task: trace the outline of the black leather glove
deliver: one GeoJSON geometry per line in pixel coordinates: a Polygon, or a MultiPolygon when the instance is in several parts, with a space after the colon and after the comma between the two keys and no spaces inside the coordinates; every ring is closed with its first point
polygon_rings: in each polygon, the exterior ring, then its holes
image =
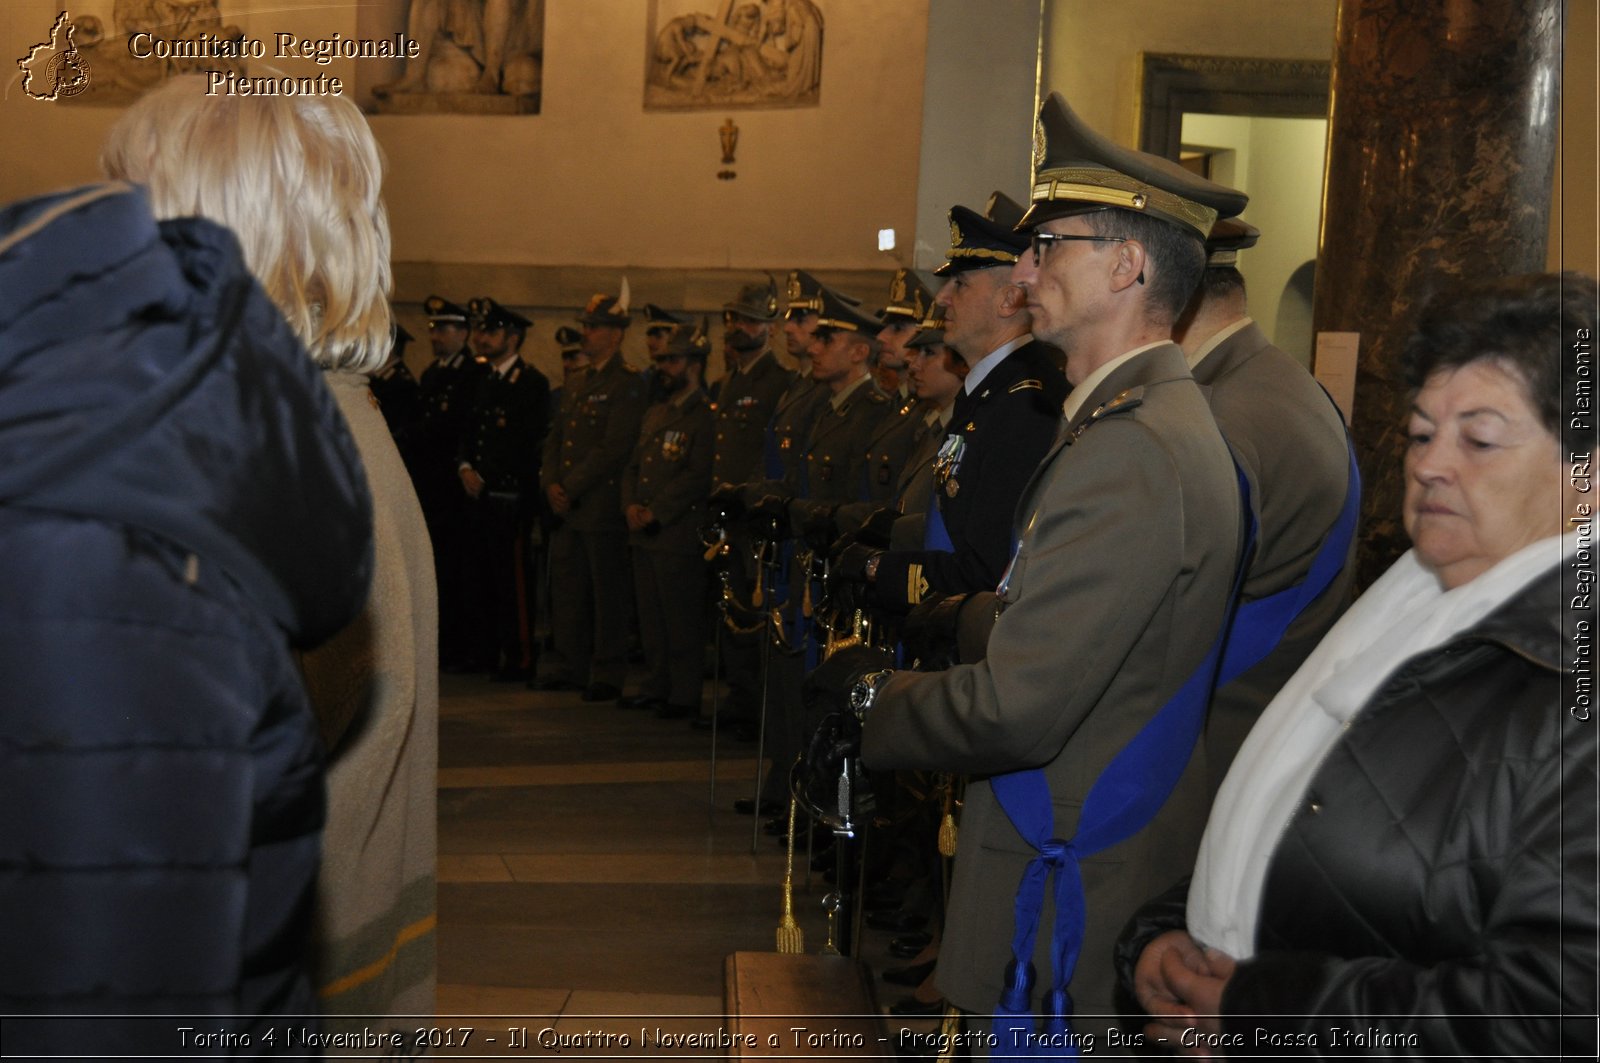
{"type": "Polygon", "coordinates": [[[959,620],[962,607],[967,601],[967,594],[933,596],[914,606],[906,619],[902,634],[907,655],[920,671],[936,671],[945,669],[961,662],[959,647],[959,620]]]}
{"type": "Polygon", "coordinates": [[[790,516],[795,526],[799,527],[806,543],[815,553],[825,556],[831,544],[837,535],[837,528],[834,517],[838,508],[837,504],[797,498],[790,503],[790,516]]]}
{"type": "Polygon", "coordinates": [[[880,555],[885,551],[862,543],[855,543],[838,554],[834,562],[832,574],[843,579],[864,583],[868,582],[865,568],[868,561],[880,555]]]}
{"type": "Polygon", "coordinates": [[[788,512],[789,498],[775,494],[769,494],[764,496],[746,511],[745,518],[747,526],[754,537],[768,541],[780,541],[788,537],[788,512]]]}
{"type": "Polygon", "coordinates": [[[820,663],[806,678],[802,687],[802,698],[810,716],[814,717],[829,711],[848,710],[848,697],[851,690],[860,679],[872,673],[894,668],[892,658],[888,651],[878,647],[865,645],[852,645],[836,651],[820,663]]]}
{"type": "Polygon", "coordinates": [[[708,502],[708,520],[710,524],[725,527],[728,522],[740,516],[744,509],[739,485],[723,483],[711,492],[708,502]]]}
{"type": "Polygon", "coordinates": [[[891,541],[891,530],[894,524],[903,514],[892,508],[881,508],[869,515],[856,534],[856,541],[887,550],[891,541]]]}

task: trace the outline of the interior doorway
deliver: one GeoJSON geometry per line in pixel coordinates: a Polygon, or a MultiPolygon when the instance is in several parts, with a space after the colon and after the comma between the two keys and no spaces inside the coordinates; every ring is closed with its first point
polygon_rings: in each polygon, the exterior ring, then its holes
{"type": "Polygon", "coordinates": [[[1325,162],[1328,89],[1331,66],[1328,62],[1146,53],[1143,63],[1140,147],[1144,150],[1171,158],[1215,180],[1247,192],[1252,201],[1241,217],[1263,231],[1259,245],[1240,254],[1239,269],[1246,279],[1252,317],[1279,346],[1309,368],[1313,338],[1302,306],[1308,304],[1315,271],[1325,162]]]}

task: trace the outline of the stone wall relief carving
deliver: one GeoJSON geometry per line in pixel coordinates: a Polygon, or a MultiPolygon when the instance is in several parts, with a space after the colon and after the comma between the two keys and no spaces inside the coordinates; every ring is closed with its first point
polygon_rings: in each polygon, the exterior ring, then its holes
{"type": "Polygon", "coordinates": [[[824,23],[821,7],[815,0],[652,0],[647,39],[647,69],[644,105],[646,110],[683,110],[815,106],[819,103],[824,23]],[[711,13],[700,9],[713,3],[711,13]]]}

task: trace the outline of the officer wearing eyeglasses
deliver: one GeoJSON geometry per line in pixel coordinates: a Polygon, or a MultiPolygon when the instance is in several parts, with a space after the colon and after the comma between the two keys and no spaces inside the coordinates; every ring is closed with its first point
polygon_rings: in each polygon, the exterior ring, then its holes
{"type": "MultiPolygon", "coordinates": [[[[1031,206],[1021,225],[1033,238],[1011,274],[1025,296],[1034,334],[1064,350],[1071,392],[1061,434],[1034,471],[1017,507],[1011,560],[999,584],[1000,615],[988,637],[985,660],[933,673],[896,672],[873,681],[864,700],[862,759],[873,769],[936,769],[970,773],[936,982],[981,1030],[1001,999],[1015,931],[1017,887],[1035,852],[1002,809],[989,776],[1038,768],[1044,775],[1052,836],[1075,843],[1087,793],[1109,763],[1199,669],[1222,626],[1241,549],[1241,503],[1230,453],[1171,331],[1205,268],[1204,240],[1218,214],[1238,215],[1246,197],[1153,156],[1119,147],[1085,126],[1054,93],[1040,111],[1031,206]]],[[[1067,991],[1078,1015],[1072,1029],[1104,1044],[1117,1004],[1111,958],[1115,936],[1145,896],[1164,890],[1190,869],[1209,805],[1203,741],[1176,761],[1179,778],[1163,804],[1108,850],[1070,847],[1081,873],[1085,926],[1067,991]]],[[[1033,956],[1032,1008],[1037,1012],[1052,984],[1054,910],[1046,904],[1033,956]]]]}

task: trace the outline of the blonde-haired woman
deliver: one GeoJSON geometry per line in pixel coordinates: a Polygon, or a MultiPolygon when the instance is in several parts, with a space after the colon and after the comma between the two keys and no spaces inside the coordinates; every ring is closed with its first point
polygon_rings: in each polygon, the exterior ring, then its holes
{"type": "Polygon", "coordinates": [[[366,375],[382,366],[392,347],[390,233],[381,194],[382,158],[366,122],[354,104],[338,96],[246,97],[208,96],[202,78],[176,78],[141,99],[114,126],[102,151],[106,174],[145,185],[158,218],[206,217],[235,231],[247,264],[322,370],[357,442],[374,500],[375,569],[370,598],[361,616],[324,647],[302,658],[306,684],[329,753],[327,822],[317,897],[314,979],[327,1015],[427,1014],[434,1006],[437,719],[436,596],[429,541],[411,483],[368,387],[366,375]]]}

